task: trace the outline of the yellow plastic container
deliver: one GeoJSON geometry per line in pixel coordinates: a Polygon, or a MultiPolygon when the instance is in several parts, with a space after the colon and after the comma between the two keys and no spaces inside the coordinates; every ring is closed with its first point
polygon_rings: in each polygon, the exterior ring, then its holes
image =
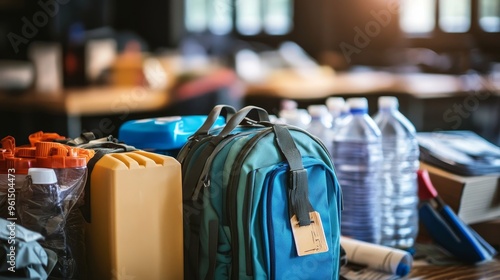
{"type": "Polygon", "coordinates": [[[91,173],[91,189],[90,193],[91,221],[86,227],[88,265],[92,279],[183,279],[183,236],[181,166],[173,157],[142,151],[108,154],[99,159],[91,173]]]}

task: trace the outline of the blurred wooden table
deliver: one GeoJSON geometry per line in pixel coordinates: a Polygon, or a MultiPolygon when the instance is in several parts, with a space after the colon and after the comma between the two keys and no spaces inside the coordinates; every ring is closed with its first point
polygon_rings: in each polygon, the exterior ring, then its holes
{"type": "Polygon", "coordinates": [[[81,117],[107,114],[126,115],[135,112],[145,112],[157,110],[164,108],[171,103],[171,97],[167,90],[152,90],[148,88],[138,86],[136,87],[103,87],[77,88],[65,89],[64,91],[51,93],[39,93],[32,91],[18,95],[2,93],[0,95],[0,108],[4,111],[10,111],[17,112],[34,110],[49,113],[58,113],[67,116],[67,128],[69,137],[77,137],[81,132],[81,117]]]}
{"type": "Polygon", "coordinates": [[[265,82],[248,84],[246,95],[251,96],[266,95],[275,97],[299,100],[304,99],[323,99],[330,96],[343,95],[364,95],[368,96],[372,94],[405,94],[420,99],[429,99],[453,96],[469,93],[475,91],[487,90],[494,95],[500,95],[500,87],[494,84],[486,77],[475,75],[468,76],[462,75],[419,73],[392,73],[381,71],[343,72],[335,73],[321,69],[320,75],[305,77],[296,74],[292,71],[282,73],[276,77],[272,77],[265,82]]]}
{"type": "Polygon", "coordinates": [[[500,81],[494,81],[487,76],[482,76],[477,74],[465,75],[432,74],[428,73],[392,73],[380,71],[346,72],[331,73],[325,71],[320,75],[309,77],[302,77],[292,72],[282,73],[276,77],[271,77],[266,81],[250,84],[247,88],[245,99],[245,105],[255,105],[263,108],[274,114],[278,114],[281,100],[286,99],[294,99],[302,109],[309,105],[324,103],[329,96],[350,97],[367,97],[370,115],[376,114],[378,96],[389,95],[398,97],[400,104],[400,110],[415,126],[418,131],[448,130],[453,129],[482,131],[491,141],[500,143],[500,89],[500,81]]]}
{"type": "Polygon", "coordinates": [[[495,260],[475,265],[453,265],[449,266],[427,265],[420,265],[416,262],[410,274],[407,278],[413,280],[419,279],[432,280],[443,280],[447,279],[460,280],[487,280],[500,279],[500,260],[494,259],[495,260]]]}

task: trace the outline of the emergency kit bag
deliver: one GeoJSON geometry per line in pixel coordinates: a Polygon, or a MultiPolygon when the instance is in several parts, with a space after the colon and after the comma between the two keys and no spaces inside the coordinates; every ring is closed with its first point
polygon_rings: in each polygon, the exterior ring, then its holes
{"type": "Polygon", "coordinates": [[[320,140],[302,129],[293,126],[271,123],[267,112],[262,108],[251,106],[246,107],[237,112],[231,106],[219,105],[212,110],[203,126],[196,132],[182,148],[177,157],[182,166],[183,184],[185,279],[338,279],[342,256],[340,242],[340,224],[342,204],[342,193],[328,151],[320,140]],[[225,127],[211,130],[212,125],[225,109],[227,114],[225,127]],[[248,114],[255,114],[257,118],[249,119],[248,114]]]}

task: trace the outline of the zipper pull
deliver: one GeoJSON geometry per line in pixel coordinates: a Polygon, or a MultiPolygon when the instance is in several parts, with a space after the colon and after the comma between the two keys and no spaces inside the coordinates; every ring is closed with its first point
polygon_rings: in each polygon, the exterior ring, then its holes
{"type": "Polygon", "coordinates": [[[203,186],[206,188],[210,186],[211,182],[210,177],[211,176],[207,175],[205,176],[204,177],[203,182],[203,186]]]}
{"type": "Polygon", "coordinates": [[[202,190],[202,186],[206,188],[209,187],[211,182],[209,176],[205,174],[197,185],[194,191],[191,199],[194,201],[197,201],[199,197],[201,190],[202,190]]]}

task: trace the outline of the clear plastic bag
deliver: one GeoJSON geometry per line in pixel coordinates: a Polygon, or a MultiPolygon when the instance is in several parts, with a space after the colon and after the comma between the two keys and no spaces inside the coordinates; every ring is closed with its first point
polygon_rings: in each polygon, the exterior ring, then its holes
{"type": "Polygon", "coordinates": [[[87,167],[77,168],[59,168],[55,169],[39,168],[30,169],[29,173],[24,185],[19,192],[19,214],[22,225],[29,229],[41,233],[46,239],[40,242],[42,246],[56,252],[58,259],[57,263],[48,279],[86,279],[87,270],[85,257],[84,228],[84,219],[78,208],[83,204],[83,193],[87,175],[87,167]],[[41,172],[52,173],[55,179],[43,181],[36,177],[41,172]]]}
{"type": "Polygon", "coordinates": [[[29,136],[30,146],[16,147],[15,140],[12,136],[4,137],[1,141],[2,146],[0,157],[0,215],[4,218],[18,218],[17,223],[32,231],[40,233],[45,239],[39,242],[44,248],[53,251],[57,256],[57,262],[48,279],[87,279],[87,270],[85,250],[85,225],[83,216],[79,208],[84,204],[84,191],[88,173],[87,162],[94,155],[94,151],[72,147],[51,141],[66,139],[58,134],[38,132],[29,136]],[[11,199],[10,192],[14,192],[11,199]]]}

